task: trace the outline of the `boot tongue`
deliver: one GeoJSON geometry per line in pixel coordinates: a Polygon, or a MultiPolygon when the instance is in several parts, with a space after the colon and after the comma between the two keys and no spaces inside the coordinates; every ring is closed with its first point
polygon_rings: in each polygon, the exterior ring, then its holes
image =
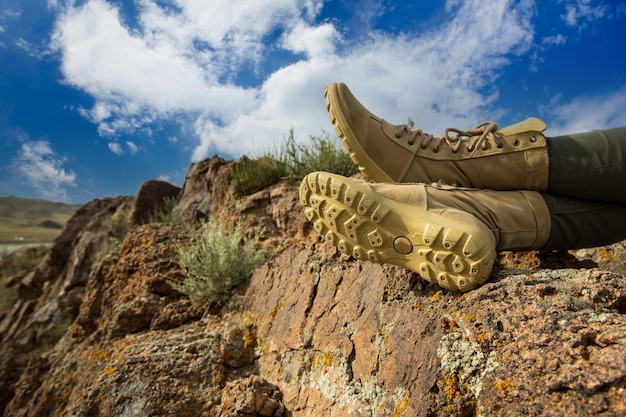
{"type": "Polygon", "coordinates": [[[500,129],[499,132],[505,136],[506,136],[518,133],[522,133],[530,131],[535,131],[542,132],[547,129],[547,124],[543,121],[539,119],[534,117],[530,117],[530,118],[512,125],[500,129]]]}

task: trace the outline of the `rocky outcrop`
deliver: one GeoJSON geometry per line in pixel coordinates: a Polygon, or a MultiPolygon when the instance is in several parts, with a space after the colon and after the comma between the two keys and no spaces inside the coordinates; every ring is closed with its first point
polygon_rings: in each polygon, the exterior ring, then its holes
{"type": "Polygon", "coordinates": [[[93,284],[90,278],[94,264],[112,244],[123,238],[123,234],[128,228],[139,224],[163,204],[163,197],[179,193],[180,189],[166,183],[156,184],[152,181],[139,188],[138,197],[131,196],[93,200],[78,210],[68,223],[49,251],[34,269],[23,277],[8,278],[8,285],[15,286],[20,296],[9,312],[0,317],[0,353],[3,359],[0,366],[0,407],[4,407],[13,395],[17,379],[29,369],[31,360],[41,365],[40,356],[54,346],[77,316],[82,305],[86,287],[93,284]]]}
{"type": "Polygon", "coordinates": [[[199,219],[215,216],[265,228],[264,243],[278,248],[278,253],[255,271],[248,283],[240,288],[224,307],[194,306],[168,283],[183,278],[175,247],[189,238],[187,229],[179,225],[152,224],[132,227],[116,250],[73,272],[78,248],[87,248],[87,231],[92,229],[94,242],[107,238],[107,218],[133,212],[134,197],[94,202],[64,229],[64,242],[35,269],[39,274],[18,282],[34,293],[29,307],[4,318],[2,332],[4,414],[8,416],[158,416],[446,416],[623,416],[626,412],[626,283],[623,272],[626,250],[623,244],[566,253],[504,253],[486,285],[466,294],[446,292],[402,268],[359,262],[316,240],[299,206],[296,185],[283,182],[248,196],[238,194],[229,175],[231,162],[215,158],[192,165],[175,211],[180,218],[199,219]],[[69,317],[72,321],[55,322],[48,306],[56,301],[59,317],[69,317]],[[88,220],[100,216],[102,238],[88,220]]]}

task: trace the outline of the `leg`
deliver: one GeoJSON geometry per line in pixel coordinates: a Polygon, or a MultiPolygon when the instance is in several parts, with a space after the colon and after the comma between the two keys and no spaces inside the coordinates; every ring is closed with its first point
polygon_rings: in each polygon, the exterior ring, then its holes
{"type": "Polygon", "coordinates": [[[626,203],[626,127],[617,128],[556,137],[547,139],[549,162],[549,183],[547,192],[554,194],[586,199],[605,201],[612,201],[626,203]]]}
{"type": "Polygon", "coordinates": [[[564,250],[602,246],[618,242],[626,239],[626,204],[575,199],[556,195],[541,194],[548,207],[550,214],[551,232],[548,240],[542,249],[547,250],[564,250]]]}
{"type": "Polygon", "coordinates": [[[435,136],[418,129],[411,129],[405,125],[393,125],[373,114],[357,101],[345,84],[337,83],[328,86],[324,92],[328,112],[337,134],[353,160],[364,174],[376,182],[419,183],[443,182],[455,186],[501,190],[546,190],[548,183],[548,154],[545,137],[541,132],[546,129],[546,124],[539,119],[531,118],[512,126],[501,128],[494,122],[484,122],[472,129],[463,131],[452,128],[446,129],[443,136],[435,136]]]}
{"type": "Polygon", "coordinates": [[[336,83],[328,86],[325,91],[327,110],[337,133],[352,158],[363,173],[376,182],[421,183],[443,182],[450,185],[497,190],[535,190],[572,197],[604,201],[626,202],[626,127],[550,138],[542,135],[547,125],[535,117],[500,130],[494,122],[486,122],[470,130],[447,129],[443,136],[439,137],[402,125],[393,125],[371,113],[358,101],[344,84],[336,83]]]}

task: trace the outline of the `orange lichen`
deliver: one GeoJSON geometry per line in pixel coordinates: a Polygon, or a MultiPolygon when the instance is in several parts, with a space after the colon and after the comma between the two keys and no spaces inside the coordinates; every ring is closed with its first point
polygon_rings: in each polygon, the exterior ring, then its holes
{"type": "Polygon", "coordinates": [[[271,318],[275,318],[278,313],[279,313],[283,306],[283,304],[279,303],[277,303],[269,314],[269,315],[271,318]]]}
{"type": "Polygon", "coordinates": [[[505,391],[507,391],[516,385],[512,382],[507,380],[498,379],[493,382],[494,386],[499,389],[505,391]]]}
{"type": "Polygon", "coordinates": [[[395,417],[399,417],[403,416],[406,411],[409,407],[409,402],[407,398],[407,394],[404,390],[401,394],[401,398],[395,403],[394,408],[393,416],[395,417]]]}
{"type": "Polygon", "coordinates": [[[111,351],[97,348],[94,349],[88,352],[88,363],[96,363],[101,361],[101,360],[109,358],[111,354],[111,351]]]}
{"type": "Polygon", "coordinates": [[[103,374],[108,374],[110,375],[116,372],[117,370],[117,368],[115,367],[109,367],[102,369],[100,373],[103,374]]]}
{"type": "Polygon", "coordinates": [[[317,354],[313,357],[312,362],[314,366],[320,368],[324,368],[333,367],[337,365],[339,361],[336,355],[332,353],[328,352],[322,352],[317,354]]]}
{"type": "Polygon", "coordinates": [[[257,342],[256,338],[256,334],[246,327],[244,330],[243,339],[245,346],[256,346],[257,342]]]}

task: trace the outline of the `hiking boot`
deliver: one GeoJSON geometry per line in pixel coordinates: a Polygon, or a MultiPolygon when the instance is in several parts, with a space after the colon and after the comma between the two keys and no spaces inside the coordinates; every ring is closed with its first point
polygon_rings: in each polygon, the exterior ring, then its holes
{"type": "Polygon", "coordinates": [[[451,290],[468,291],[481,285],[490,275],[496,256],[496,250],[540,248],[548,238],[550,227],[548,210],[539,193],[530,191],[501,192],[419,184],[376,184],[323,172],[314,172],[305,177],[300,186],[300,200],[306,216],[313,224],[316,231],[325,241],[334,245],[342,252],[361,260],[398,265],[418,273],[422,278],[451,290]]]}
{"type": "Polygon", "coordinates": [[[344,83],[334,83],[325,88],[325,99],[328,112],[337,134],[362,173],[376,182],[412,183],[417,182],[429,183],[440,182],[457,186],[498,190],[530,190],[545,191],[548,186],[548,154],[545,137],[542,133],[547,127],[544,122],[535,117],[500,130],[495,122],[484,122],[472,129],[464,131],[449,127],[441,137],[431,135],[419,129],[411,129],[406,125],[393,125],[369,112],[352,94],[344,83]]]}

